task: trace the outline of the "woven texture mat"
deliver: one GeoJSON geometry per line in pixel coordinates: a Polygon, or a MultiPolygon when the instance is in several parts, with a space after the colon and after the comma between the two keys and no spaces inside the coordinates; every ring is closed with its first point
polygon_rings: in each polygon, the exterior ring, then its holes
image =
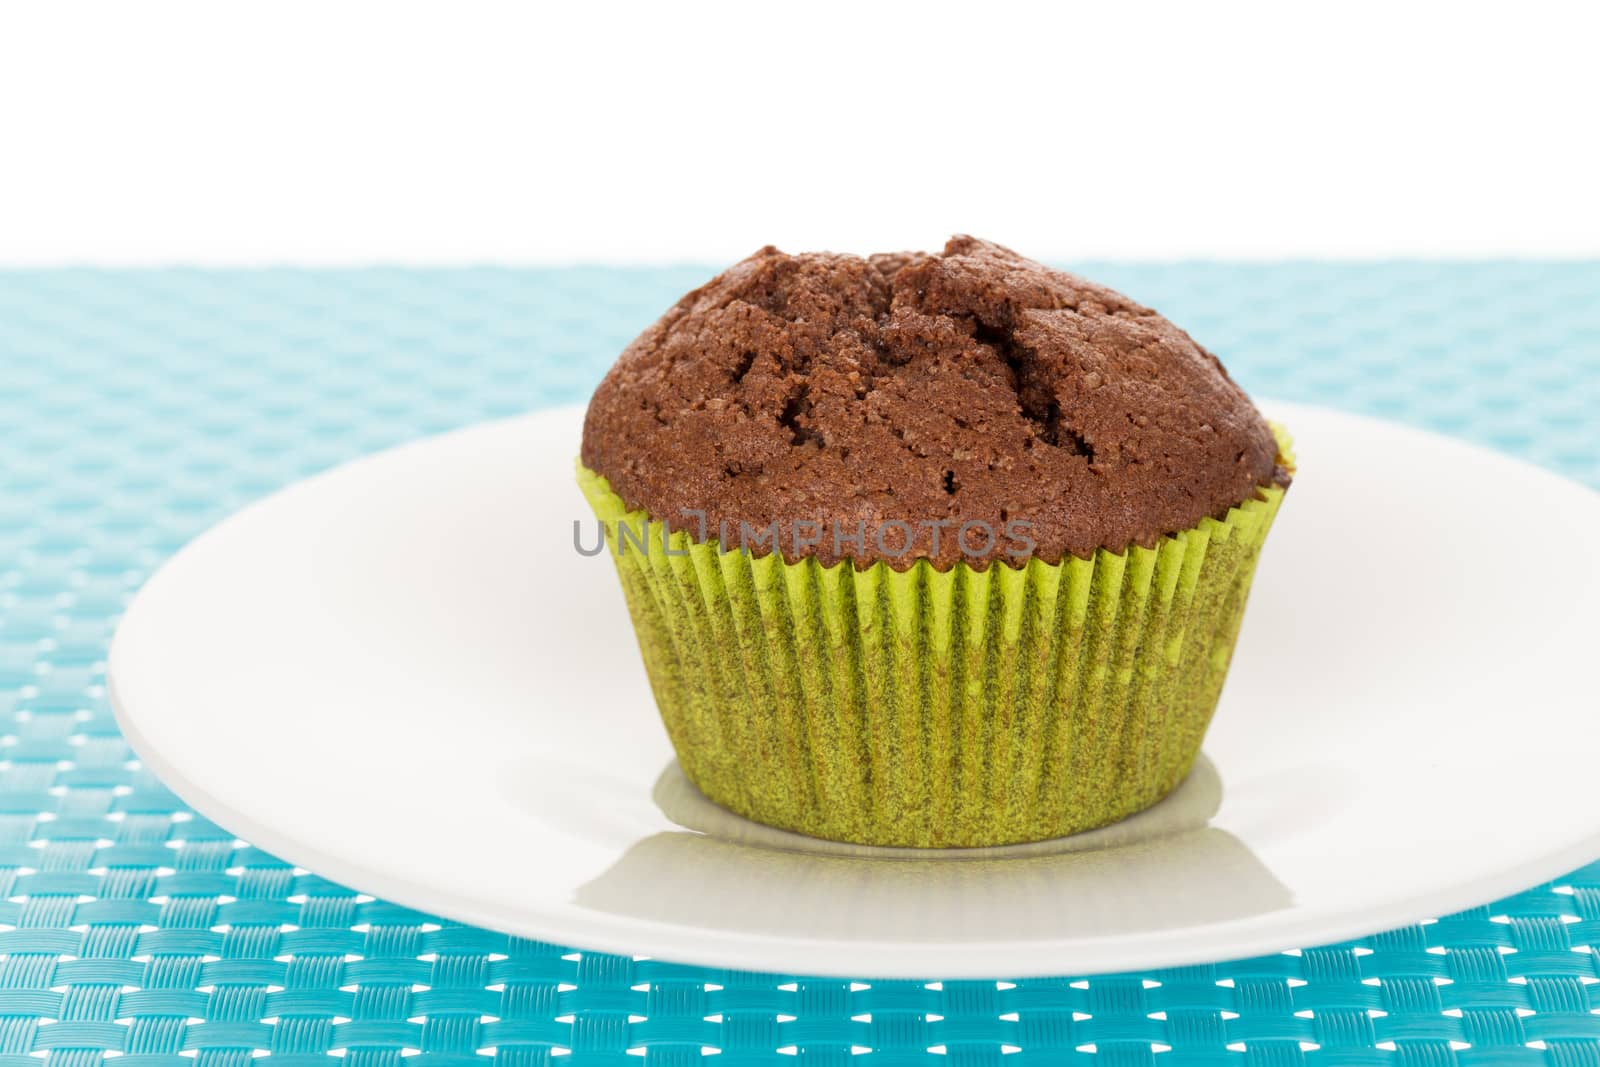
{"type": "MultiPolygon", "coordinates": [[[[452,924],[373,899],[281,862],[192,813],[132,758],[106,707],[102,662],[116,618],[143,577],[187,539],[244,502],[332,463],[420,435],[585,396],[620,347],[705,271],[0,272],[0,1031],[0,1066],[92,1067],[118,1056],[126,1067],[242,1064],[256,1056],[288,1064],[540,1064],[565,1055],[584,1064],[687,1061],[717,1050],[725,1063],[842,1062],[858,1054],[884,1065],[944,1056],[967,1063],[1207,1063],[1600,1064],[1600,863],[1504,901],[1349,944],[1149,974],[1011,982],[856,982],[716,971],[577,951],[452,924]]],[[[1600,264],[1087,266],[1087,270],[1166,312],[1220,354],[1252,393],[1363,411],[1474,439],[1600,486],[1600,264]]],[[[1506,796],[1536,820],[1538,796],[1506,796]]]]}

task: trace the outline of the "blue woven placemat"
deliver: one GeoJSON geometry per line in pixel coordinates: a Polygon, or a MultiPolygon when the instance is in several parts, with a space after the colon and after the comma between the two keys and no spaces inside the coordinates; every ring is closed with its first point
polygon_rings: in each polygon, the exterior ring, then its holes
{"type": "MultiPolygon", "coordinates": [[[[566,1055],[584,1064],[688,1061],[716,1049],[727,1063],[783,1063],[789,1054],[831,1065],[865,1053],[885,1066],[943,1055],[965,1063],[1016,1063],[1599,1064],[1600,863],[1496,904],[1345,945],[1148,974],[1010,982],[859,982],[718,971],[587,953],[452,924],[364,896],[275,859],[192,813],[132,758],[106,707],[102,661],[115,621],[134,587],[183,541],[250,498],[348,457],[471,422],[584,397],[617,350],[705,270],[0,272],[0,952],[0,1065],[237,1065],[259,1056],[287,1065],[540,1064],[566,1055]]],[[[1480,441],[1600,486],[1600,264],[1187,265],[1085,267],[1166,312],[1217,351],[1251,392],[1388,416],[1480,441]]],[[[1532,820],[1542,817],[1538,796],[1506,796],[1532,820]]]]}

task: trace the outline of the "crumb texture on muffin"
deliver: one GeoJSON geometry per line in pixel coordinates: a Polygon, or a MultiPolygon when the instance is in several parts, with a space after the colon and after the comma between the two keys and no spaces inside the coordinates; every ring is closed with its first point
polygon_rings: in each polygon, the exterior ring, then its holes
{"type": "MultiPolygon", "coordinates": [[[[1272,431],[1217,359],[1165,318],[1114,291],[975,238],[958,235],[938,254],[786,254],[767,246],[685,297],[629,345],[596,391],[585,419],[581,459],[628,504],[682,531],[715,530],[812,522],[847,535],[800,549],[826,565],[848,556],[861,567],[882,558],[900,570],[925,557],[942,570],[961,558],[980,567],[1015,543],[997,535],[985,553],[981,526],[957,545],[958,525],[976,522],[997,533],[1020,521],[1044,562],[1147,545],[1251,498],[1262,485],[1287,482],[1272,431]],[[914,533],[908,551],[897,531],[887,538],[893,554],[881,553],[872,532],[896,521],[914,533]],[[869,533],[861,546],[847,539],[860,523],[869,533]]],[[[795,544],[786,534],[779,551],[793,563],[795,544]]]]}

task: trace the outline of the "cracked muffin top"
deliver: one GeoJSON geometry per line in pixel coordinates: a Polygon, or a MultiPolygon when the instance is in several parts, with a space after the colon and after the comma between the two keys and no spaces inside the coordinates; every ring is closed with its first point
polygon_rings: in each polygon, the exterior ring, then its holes
{"type": "MultiPolygon", "coordinates": [[[[1153,542],[1239,504],[1267,483],[1288,484],[1272,431],[1216,358],[1164,317],[1109,289],[973,237],[956,236],[940,254],[790,255],[767,246],[687,295],[628,346],[599,386],[585,414],[581,458],[627,505],[692,536],[737,547],[741,528],[779,531],[775,548],[790,562],[811,555],[827,566],[845,557],[864,567],[881,559],[900,570],[925,557],[942,571],[960,559],[980,568],[996,558],[1017,566],[1027,554],[1048,562],[1153,542]]],[[[745,543],[755,556],[774,549],[757,537],[745,543]]]]}

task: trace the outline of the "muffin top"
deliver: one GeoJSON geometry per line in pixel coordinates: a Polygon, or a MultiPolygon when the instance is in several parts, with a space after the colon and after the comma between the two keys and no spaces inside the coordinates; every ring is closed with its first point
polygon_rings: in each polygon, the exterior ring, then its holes
{"type": "Polygon", "coordinates": [[[960,559],[979,568],[996,559],[1019,566],[1028,555],[1050,562],[1153,542],[1241,503],[1267,483],[1288,484],[1272,431],[1215,357],[1161,315],[1104,287],[972,237],[956,236],[937,254],[786,254],[769,245],[687,295],[627,347],[595,392],[585,418],[581,458],[627,505],[694,537],[794,560],[813,555],[826,565],[847,557],[862,567],[881,559],[900,570],[925,557],[942,571],[960,559]]]}

